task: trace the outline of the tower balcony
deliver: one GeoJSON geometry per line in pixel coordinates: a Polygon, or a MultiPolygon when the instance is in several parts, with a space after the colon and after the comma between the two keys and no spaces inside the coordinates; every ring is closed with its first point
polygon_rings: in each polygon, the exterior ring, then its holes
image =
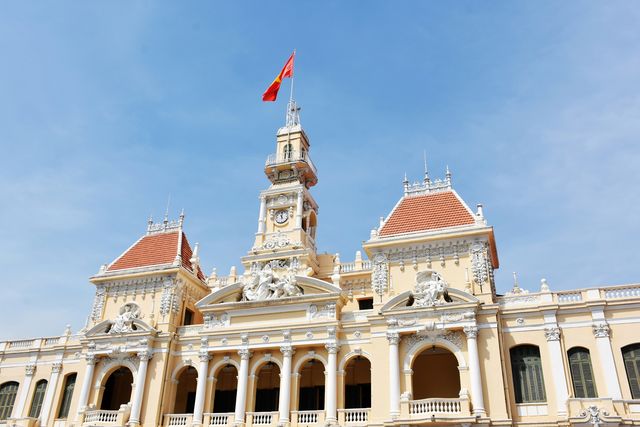
{"type": "Polygon", "coordinates": [[[276,171],[281,171],[289,169],[304,170],[308,170],[308,172],[304,174],[308,181],[312,181],[314,185],[317,180],[317,169],[306,151],[290,151],[288,152],[270,154],[267,158],[265,164],[265,171],[269,176],[276,171]]]}

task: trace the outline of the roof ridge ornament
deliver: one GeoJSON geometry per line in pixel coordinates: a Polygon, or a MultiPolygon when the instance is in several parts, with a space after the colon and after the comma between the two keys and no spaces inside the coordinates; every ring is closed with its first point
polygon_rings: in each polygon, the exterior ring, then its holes
{"type": "Polygon", "coordinates": [[[150,215],[147,223],[147,230],[146,234],[148,235],[166,232],[178,230],[179,231],[183,230],[184,219],[185,217],[184,210],[183,208],[180,215],[178,220],[169,220],[168,216],[168,212],[166,212],[163,221],[158,223],[154,223],[152,215],[150,215]]]}
{"type": "Polygon", "coordinates": [[[444,179],[438,178],[431,180],[428,174],[428,170],[426,168],[426,161],[425,164],[425,174],[422,182],[409,183],[405,173],[405,179],[403,180],[404,196],[423,195],[438,192],[450,190],[452,189],[452,175],[447,165],[444,179]]]}

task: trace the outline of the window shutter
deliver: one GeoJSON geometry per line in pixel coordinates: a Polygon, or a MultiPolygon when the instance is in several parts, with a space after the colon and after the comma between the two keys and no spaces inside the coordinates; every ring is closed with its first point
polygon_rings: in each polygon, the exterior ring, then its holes
{"type": "Polygon", "coordinates": [[[623,354],[623,358],[631,392],[633,399],[640,399],[640,344],[633,344],[622,349],[623,354]]]}

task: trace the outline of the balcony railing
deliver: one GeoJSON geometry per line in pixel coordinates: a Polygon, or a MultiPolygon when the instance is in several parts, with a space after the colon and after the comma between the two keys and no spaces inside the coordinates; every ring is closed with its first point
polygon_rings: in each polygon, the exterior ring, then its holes
{"type": "Polygon", "coordinates": [[[207,425],[206,421],[208,420],[208,426],[232,426],[234,422],[234,413],[205,413],[204,416],[205,425],[207,425]]]}
{"type": "Polygon", "coordinates": [[[275,426],[278,421],[278,412],[274,411],[275,412],[247,412],[247,426],[275,426]]]}
{"type": "Polygon", "coordinates": [[[165,414],[164,419],[164,427],[184,427],[188,426],[192,424],[193,414],[165,414]]]}
{"type": "Polygon", "coordinates": [[[85,421],[87,423],[116,424],[118,419],[119,410],[94,410],[86,412],[85,421]]]}
{"type": "Polygon", "coordinates": [[[325,416],[324,410],[311,410],[309,411],[292,411],[292,426],[305,426],[324,425],[325,416]]]}
{"type": "Polygon", "coordinates": [[[357,409],[339,409],[339,424],[342,425],[357,426],[368,425],[369,419],[371,408],[359,408],[357,409]]]}
{"type": "Polygon", "coordinates": [[[470,407],[470,402],[467,396],[459,398],[432,398],[417,400],[407,400],[401,401],[401,417],[405,419],[417,420],[434,419],[459,420],[471,418],[470,407]]]}
{"type": "Polygon", "coordinates": [[[265,166],[276,166],[280,164],[285,164],[297,162],[304,162],[308,164],[308,165],[315,175],[317,175],[317,171],[315,166],[306,152],[301,152],[294,151],[285,153],[278,155],[277,153],[271,154],[266,159],[265,166]]]}

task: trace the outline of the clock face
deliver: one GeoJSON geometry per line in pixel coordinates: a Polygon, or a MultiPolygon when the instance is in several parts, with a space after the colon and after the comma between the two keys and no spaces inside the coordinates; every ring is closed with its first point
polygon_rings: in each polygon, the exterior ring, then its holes
{"type": "Polygon", "coordinates": [[[284,224],[288,219],[289,215],[287,210],[280,210],[275,213],[275,222],[278,224],[284,224]]]}

